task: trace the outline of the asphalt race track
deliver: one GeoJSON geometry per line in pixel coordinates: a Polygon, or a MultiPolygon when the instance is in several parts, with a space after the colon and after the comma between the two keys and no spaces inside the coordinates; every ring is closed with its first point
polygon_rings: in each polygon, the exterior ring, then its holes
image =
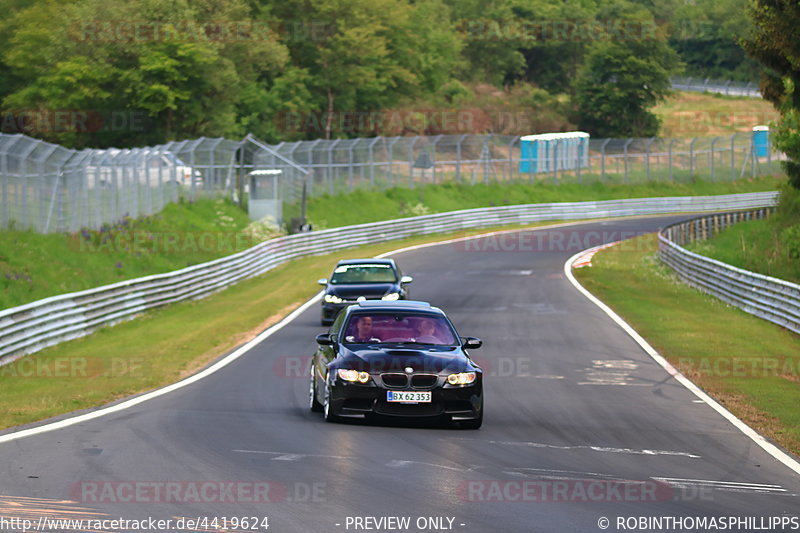
{"type": "Polygon", "coordinates": [[[768,528],[770,518],[800,516],[800,477],[767,453],[671,377],[598,308],[577,291],[562,274],[565,260],[584,248],[636,233],[650,232],[682,216],[592,222],[558,229],[521,232],[404,252],[395,256],[404,272],[414,277],[410,295],[445,309],[461,334],[483,338],[484,347],[471,353],[484,368],[486,412],[483,428],[475,431],[424,424],[377,422],[328,423],[307,409],[308,361],[321,331],[317,304],[238,360],[197,383],[126,410],[80,424],[0,444],[0,518],[29,518],[38,528],[40,518],[143,519],[217,518],[217,524],[183,529],[193,531],[226,529],[265,531],[233,518],[268,518],[269,532],[403,531],[516,532],[601,531],[607,517],[610,531],[697,531],[702,517],[736,517],[743,521],[725,531],[798,530],[798,522],[768,528]],[[649,523],[638,517],[683,517],[682,527],[649,523]],[[409,523],[388,521],[389,517],[408,518],[409,523]]]}

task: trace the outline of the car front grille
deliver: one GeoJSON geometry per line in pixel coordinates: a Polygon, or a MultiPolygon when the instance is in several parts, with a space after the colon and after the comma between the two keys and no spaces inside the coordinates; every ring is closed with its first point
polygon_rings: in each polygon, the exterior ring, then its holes
{"type": "Polygon", "coordinates": [[[419,389],[426,389],[433,388],[437,384],[438,378],[437,374],[414,374],[411,379],[412,388],[419,389]]]}
{"type": "Polygon", "coordinates": [[[398,373],[385,373],[381,374],[381,378],[384,385],[388,388],[405,388],[408,384],[408,379],[407,375],[398,373]]]}

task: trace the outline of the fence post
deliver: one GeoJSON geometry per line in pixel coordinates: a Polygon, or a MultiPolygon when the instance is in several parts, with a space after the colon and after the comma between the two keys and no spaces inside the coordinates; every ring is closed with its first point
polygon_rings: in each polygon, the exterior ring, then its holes
{"type": "Polygon", "coordinates": [[[694,173],[694,145],[697,140],[696,136],[690,143],[689,158],[690,159],[689,163],[689,167],[690,173],[689,178],[691,179],[694,173]]]}
{"type": "Polygon", "coordinates": [[[410,188],[414,189],[414,157],[413,150],[414,146],[420,137],[416,136],[410,144],[409,147],[409,157],[408,162],[409,166],[409,170],[410,188]]]}
{"type": "Polygon", "coordinates": [[[628,170],[628,146],[633,142],[632,138],[628,139],[623,148],[624,156],[624,166],[625,178],[625,182],[627,185],[629,181],[628,170]]]}
{"type": "Polygon", "coordinates": [[[676,139],[671,139],[668,146],[668,157],[669,179],[670,181],[674,182],[673,169],[673,145],[676,141],[676,139]]]}
{"type": "Polygon", "coordinates": [[[767,134],[767,152],[768,172],[772,174],[772,158],[771,135],[772,131],[768,131],[767,134]]]}
{"type": "Polygon", "coordinates": [[[509,177],[509,181],[513,182],[514,178],[513,178],[515,171],[514,161],[513,156],[513,147],[516,142],[520,139],[520,136],[514,136],[508,145],[508,159],[509,177]]]}
{"type": "Polygon", "coordinates": [[[370,189],[372,192],[375,188],[375,174],[374,169],[375,165],[374,160],[374,145],[383,137],[378,136],[369,144],[368,148],[368,152],[369,158],[368,162],[370,169],[370,189]]]}
{"type": "Polygon", "coordinates": [[[651,179],[650,156],[650,152],[651,146],[656,139],[653,137],[649,139],[646,145],[646,152],[645,156],[646,162],[646,169],[647,181],[649,182],[651,179]]]}
{"type": "Polygon", "coordinates": [[[461,170],[462,148],[462,143],[464,139],[469,135],[463,133],[457,141],[456,146],[456,177],[457,183],[461,184],[461,170]]]}
{"type": "Polygon", "coordinates": [[[731,135],[731,181],[735,181],[735,145],[736,133],[731,135]]]}
{"type": "Polygon", "coordinates": [[[393,151],[394,145],[401,137],[394,137],[389,143],[388,150],[389,148],[389,173],[390,187],[392,188],[395,186],[393,168],[394,170],[394,158],[393,151]]]}
{"type": "Polygon", "coordinates": [[[719,138],[718,137],[714,137],[711,142],[710,160],[711,164],[710,163],[711,171],[711,179],[712,183],[715,182],[715,144],[719,138]]]}
{"type": "Polygon", "coordinates": [[[432,172],[432,183],[435,184],[437,183],[437,174],[436,167],[437,157],[436,146],[443,136],[442,134],[438,134],[434,139],[432,143],[432,165],[433,163],[432,172]]]}
{"type": "Polygon", "coordinates": [[[606,169],[606,155],[605,151],[607,144],[611,141],[610,137],[609,139],[605,139],[601,145],[601,183],[605,183],[606,169]]]}

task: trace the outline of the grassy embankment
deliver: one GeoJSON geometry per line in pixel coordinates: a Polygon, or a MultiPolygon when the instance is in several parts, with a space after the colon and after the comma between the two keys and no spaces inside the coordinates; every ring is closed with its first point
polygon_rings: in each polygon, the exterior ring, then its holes
{"type": "Polygon", "coordinates": [[[738,267],[800,284],[800,191],[784,187],[777,212],[768,219],[739,223],[721,232],[715,237],[705,241],[697,241],[687,247],[692,251],[738,267]]]}

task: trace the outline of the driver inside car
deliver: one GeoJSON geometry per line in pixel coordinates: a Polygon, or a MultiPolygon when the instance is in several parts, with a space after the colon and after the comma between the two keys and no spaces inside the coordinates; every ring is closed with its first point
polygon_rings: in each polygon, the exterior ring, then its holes
{"type": "Polygon", "coordinates": [[[416,342],[438,344],[442,341],[437,337],[437,330],[435,322],[430,319],[424,318],[419,321],[417,325],[417,333],[416,342]]]}
{"type": "Polygon", "coordinates": [[[369,316],[362,316],[357,319],[356,326],[356,330],[354,335],[349,335],[344,339],[348,342],[381,342],[380,339],[373,335],[373,319],[369,316]]]}

